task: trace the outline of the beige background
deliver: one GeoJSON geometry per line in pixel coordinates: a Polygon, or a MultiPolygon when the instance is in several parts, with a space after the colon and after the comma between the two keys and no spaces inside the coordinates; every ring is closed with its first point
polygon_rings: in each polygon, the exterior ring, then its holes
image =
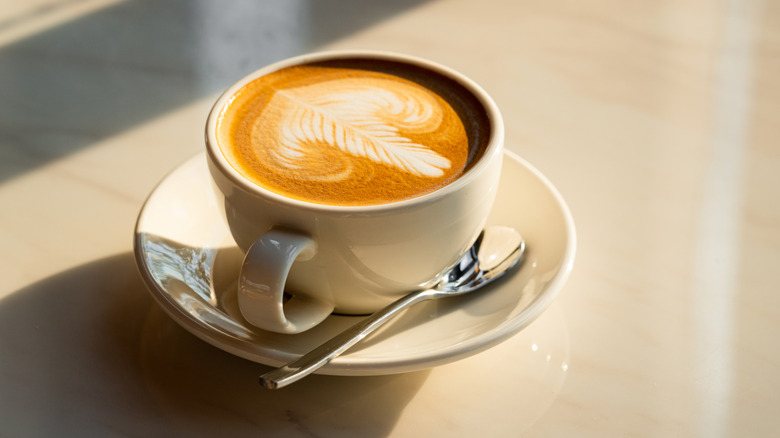
{"type": "Polygon", "coordinates": [[[775,334],[780,330],[780,3],[772,1],[414,1],[185,1],[25,0],[0,4],[0,436],[393,436],[572,436],[699,437],[774,436],[780,426],[780,348],[775,334]],[[177,165],[202,149],[202,126],[215,95],[239,77],[276,59],[325,48],[387,49],[425,57],[458,69],[482,84],[502,108],[507,125],[507,146],[537,166],[560,190],[574,213],[579,240],[574,272],[553,306],[527,329],[501,345],[466,360],[424,372],[371,378],[313,377],[281,392],[264,392],[254,382],[264,367],[229,355],[194,338],[162,313],[145,290],[132,259],[132,229],[141,205],[156,183],[177,165]]]}

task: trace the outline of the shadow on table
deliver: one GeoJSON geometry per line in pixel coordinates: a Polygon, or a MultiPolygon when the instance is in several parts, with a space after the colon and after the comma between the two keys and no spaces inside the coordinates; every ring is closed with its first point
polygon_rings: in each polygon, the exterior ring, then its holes
{"type": "Polygon", "coordinates": [[[136,269],[132,254],[127,253],[86,264],[43,280],[0,300],[0,406],[0,433],[9,436],[106,436],[118,433],[129,436],[284,436],[342,436],[347,433],[365,437],[389,435],[403,410],[428,377],[428,372],[372,377],[313,376],[279,391],[263,390],[256,379],[267,367],[230,355],[192,336],[167,316],[148,294],[136,269]]]}
{"type": "MultiPolygon", "coordinates": [[[[422,0],[385,1],[381,0],[318,0],[276,1],[232,0],[226,3],[212,0],[157,0],[119,2],[0,47],[0,181],[8,179],[204,97],[218,93],[241,77],[273,61],[310,51],[426,1],[422,0]]],[[[0,37],[26,31],[81,6],[79,0],[47,5],[0,20],[0,37]]]]}

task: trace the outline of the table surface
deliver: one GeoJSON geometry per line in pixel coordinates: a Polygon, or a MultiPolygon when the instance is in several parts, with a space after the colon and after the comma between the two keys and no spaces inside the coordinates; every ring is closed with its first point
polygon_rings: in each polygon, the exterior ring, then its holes
{"type": "Polygon", "coordinates": [[[0,436],[277,436],[282,437],[457,436],[594,436],[774,436],[780,426],[780,198],[780,3],[771,1],[429,1],[208,1],[29,0],[0,3],[0,380],[0,436]],[[378,377],[313,377],[278,392],[261,390],[255,380],[266,367],[225,353],[185,332],[155,304],[136,270],[131,247],[134,224],[146,196],[171,169],[202,150],[202,125],[216,95],[238,78],[274,60],[330,48],[373,48],[408,53],[447,64],[473,78],[493,95],[507,120],[507,147],[532,163],[557,186],[573,212],[578,234],[578,253],[572,274],[552,306],[528,328],[498,346],[464,360],[425,371],[378,377]]]}

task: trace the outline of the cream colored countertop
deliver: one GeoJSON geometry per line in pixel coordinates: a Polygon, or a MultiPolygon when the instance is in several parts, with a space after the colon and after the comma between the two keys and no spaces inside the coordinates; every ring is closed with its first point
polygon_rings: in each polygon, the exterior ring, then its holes
{"type": "Polygon", "coordinates": [[[0,4],[0,436],[200,436],[359,437],[382,436],[771,437],[780,429],[780,190],[780,3],[769,1],[465,1],[339,2],[28,0],[0,4]],[[529,327],[497,347],[461,361],[422,372],[376,377],[312,377],[280,392],[263,391],[255,382],[266,367],[235,357],[195,338],[162,312],[145,289],[132,257],[133,226],[145,198],[170,170],[201,150],[204,118],[218,93],[239,77],[280,58],[326,48],[368,48],[410,53],[451,66],[481,83],[501,107],[507,124],[507,147],[532,163],[556,185],[572,210],[579,237],[573,274],[553,305],[529,327]]]}

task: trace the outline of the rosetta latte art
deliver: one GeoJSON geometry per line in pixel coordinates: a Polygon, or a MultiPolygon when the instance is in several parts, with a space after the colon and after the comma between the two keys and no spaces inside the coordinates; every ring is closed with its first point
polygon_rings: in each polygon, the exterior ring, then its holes
{"type": "Polygon", "coordinates": [[[352,58],[283,67],[253,79],[232,94],[221,111],[216,128],[216,136],[224,157],[239,174],[255,185],[289,199],[318,204],[348,206],[378,205],[413,199],[446,187],[463,175],[485,147],[489,131],[481,129],[488,126],[482,106],[468,90],[448,78],[428,69],[393,61],[352,58]]]}
{"type": "Polygon", "coordinates": [[[442,110],[434,95],[422,88],[380,78],[362,78],[358,80],[343,78],[316,83],[295,88],[277,90],[252,128],[254,152],[262,162],[281,169],[300,170],[297,176],[312,180],[335,181],[348,178],[352,168],[351,160],[357,157],[368,159],[420,177],[438,178],[451,166],[450,160],[424,145],[413,142],[407,135],[435,131],[442,122],[442,110]]]}

